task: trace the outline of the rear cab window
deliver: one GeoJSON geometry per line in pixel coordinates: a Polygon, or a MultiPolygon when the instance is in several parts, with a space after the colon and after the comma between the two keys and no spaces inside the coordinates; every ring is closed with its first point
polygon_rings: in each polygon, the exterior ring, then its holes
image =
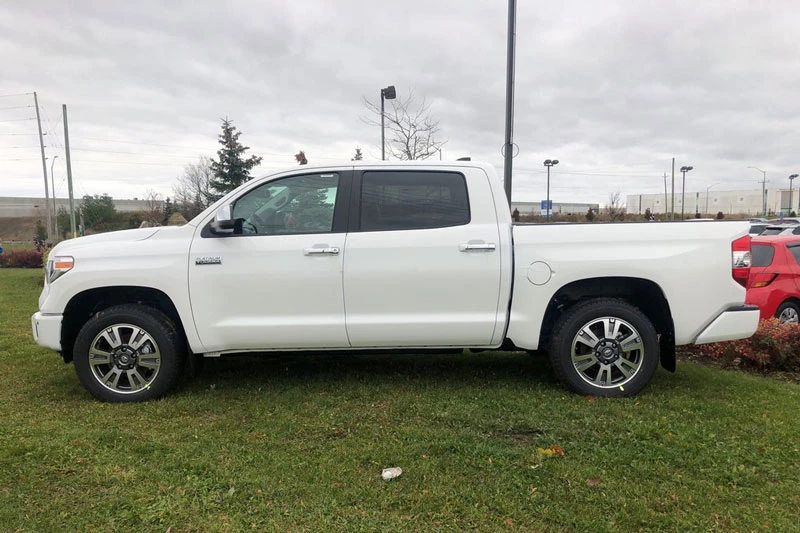
{"type": "Polygon", "coordinates": [[[426,229],[449,227],[469,224],[471,219],[466,181],[464,175],[456,172],[414,171],[366,171],[362,176],[359,230],[364,231],[384,231],[426,229]]]}

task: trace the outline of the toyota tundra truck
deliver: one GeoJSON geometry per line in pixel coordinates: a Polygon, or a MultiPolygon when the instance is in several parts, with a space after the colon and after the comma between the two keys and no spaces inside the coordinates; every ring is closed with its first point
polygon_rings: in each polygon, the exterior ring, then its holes
{"type": "Polygon", "coordinates": [[[142,401],[162,396],[174,388],[190,359],[244,352],[414,350],[422,352],[458,349],[539,351],[548,355],[557,376],[573,391],[596,396],[628,396],[643,390],[659,365],[674,372],[676,346],[746,338],[755,332],[759,318],[759,308],[744,304],[750,257],[748,222],[569,224],[513,224],[502,183],[491,165],[463,161],[438,163],[352,163],[342,166],[296,168],[250,181],[233,190],[184,226],[144,228],[94,235],[63,241],[50,251],[38,311],[31,317],[35,342],[60,353],[66,363],[73,362],[79,381],[97,399],[114,402],[142,401]]]}

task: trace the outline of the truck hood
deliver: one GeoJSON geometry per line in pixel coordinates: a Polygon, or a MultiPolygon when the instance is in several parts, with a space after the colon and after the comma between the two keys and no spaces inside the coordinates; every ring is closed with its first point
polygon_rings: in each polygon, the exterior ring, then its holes
{"type": "Polygon", "coordinates": [[[181,227],[163,227],[141,228],[110,232],[61,241],[50,253],[52,255],[68,255],[73,251],[102,244],[138,241],[142,241],[150,238],[160,232],[168,232],[178,230],[181,227]]]}

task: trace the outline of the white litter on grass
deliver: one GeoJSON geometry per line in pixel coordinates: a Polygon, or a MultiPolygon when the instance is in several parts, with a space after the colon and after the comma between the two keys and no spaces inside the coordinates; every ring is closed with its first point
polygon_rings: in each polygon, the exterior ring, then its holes
{"type": "Polygon", "coordinates": [[[382,470],[382,478],[387,481],[398,477],[403,473],[402,469],[398,467],[387,468],[382,470]]]}

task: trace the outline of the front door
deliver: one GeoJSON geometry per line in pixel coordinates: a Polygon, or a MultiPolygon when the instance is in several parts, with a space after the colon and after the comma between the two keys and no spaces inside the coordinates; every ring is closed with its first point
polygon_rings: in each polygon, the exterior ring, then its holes
{"type": "Polygon", "coordinates": [[[350,171],[297,175],[270,180],[246,191],[234,201],[232,210],[236,225],[233,235],[213,235],[207,225],[198,229],[192,244],[189,259],[189,285],[192,309],[198,333],[206,351],[226,351],[294,348],[349,347],[345,327],[342,279],[346,216],[339,207],[344,204],[338,198],[349,193],[350,171]]]}

